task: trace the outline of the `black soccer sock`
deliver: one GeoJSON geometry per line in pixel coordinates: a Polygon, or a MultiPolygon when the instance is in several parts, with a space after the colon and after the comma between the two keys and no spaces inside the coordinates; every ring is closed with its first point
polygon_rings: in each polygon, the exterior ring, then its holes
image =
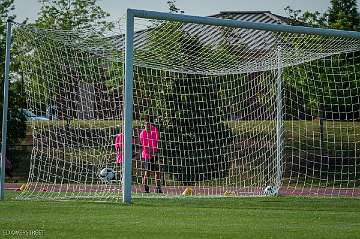
{"type": "Polygon", "coordinates": [[[145,184],[144,187],[144,191],[145,193],[149,193],[150,191],[150,190],[149,186],[145,184]]]}

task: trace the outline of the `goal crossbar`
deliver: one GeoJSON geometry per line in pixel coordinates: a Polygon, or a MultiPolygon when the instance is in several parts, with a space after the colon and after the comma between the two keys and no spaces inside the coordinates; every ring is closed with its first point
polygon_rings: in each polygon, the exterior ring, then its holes
{"type": "Polygon", "coordinates": [[[201,24],[208,25],[230,27],[249,29],[270,31],[277,32],[282,32],[303,34],[320,35],[325,36],[338,37],[353,38],[360,39],[360,32],[330,29],[316,28],[300,26],[295,26],[275,24],[264,23],[256,22],[251,22],[239,20],[226,19],[222,19],[210,17],[205,17],[195,16],[180,14],[176,14],[160,12],[143,10],[133,9],[127,9],[127,18],[136,18],[134,17],[149,19],[162,20],[173,21],[177,21],[187,23],[201,24]]]}

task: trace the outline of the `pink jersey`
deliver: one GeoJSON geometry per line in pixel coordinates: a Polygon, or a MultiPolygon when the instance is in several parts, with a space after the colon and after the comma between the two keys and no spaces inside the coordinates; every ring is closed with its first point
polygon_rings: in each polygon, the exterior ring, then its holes
{"type": "Polygon", "coordinates": [[[114,146],[116,151],[116,162],[118,163],[122,163],[123,161],[123,153],[122,155],[124,145],[123,144],[123,139],[124,135],[121,133],[120,133],[116,135],[115,140],[114,146]]]}
{"type": "Polygon", "coordinates": [[[142,147],[142,159],[146,161],[147,161],[154,157],[158,149],[159,133],[158,129],[155,126],[151,125],[149,130],[142,130],[140,134],[140,140],[142,147]]]}
{"type": "MultiPolygon", "coordinates": [[[[114,147],[116,151],[116,162],[119,163],[123,163],[123,154],[124,144],[123,142],[124,138],[124,134],[122,133],[120,133],[115,136],[115,138],[114,147]]],[[[134,139],[132,139],[132,144],[134,144],[134,139]]]]}

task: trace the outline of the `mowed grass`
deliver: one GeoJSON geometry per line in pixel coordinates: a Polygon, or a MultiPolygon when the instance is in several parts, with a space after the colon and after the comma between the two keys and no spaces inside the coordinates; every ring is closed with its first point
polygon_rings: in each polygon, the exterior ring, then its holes
{"type": "Polygon", "coordinates": [[[215,198],[211,199],[199,198],[185,198],[171,199],[167,198],[147,199],[134,199],[132,205],[125,205],[121,203],[108,203],[77,201],[56,202],[32,201],[15,201],[16,192],[7,191],[6,201],[0,201],[0,238],[140,238],[144,239],[157,238],[183,238],[187,239],[194,238],[304,238],[360,238],[360,199],[332,198],[308,198],[286,197],[260,198],[215,198]],[[6,235],[7,231],[22,231],[43,230],[41,235],[35,236],[26,236],[6,235]]]}

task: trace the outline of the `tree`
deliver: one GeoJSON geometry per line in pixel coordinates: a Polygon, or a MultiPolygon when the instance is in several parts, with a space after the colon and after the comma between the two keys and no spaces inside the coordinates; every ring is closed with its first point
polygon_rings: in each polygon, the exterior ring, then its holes
{"type": "Polygon", "coordinates": [[[184,12],[184,11],[177,7],[176,4],[176,0],[171,0],[167,1],[167,2],[170,13],[179,13],[183,14],[184,12]]]}
{"type": "Polygon", "coordinates": [[[307,11],[303,12],[300,10],[293,10],[289,5],[284,9],[287,13],[290,21],[290,24],[295,25],[305,25],[315,27],[321,27],[337,29],[346,30],[350,30],[357,31],[359,28],[360,20],[360,16],[358,12],[356,0],[331,0],[330,4],[331,4],[327,11],[325,13],[321,13],[318,11],[313,12],[307,11]]]}
{"type": "Polygon", "coordinates": [[[48,28],[65,30],[69,30],[81,28],[87,28],[96,29],[101,32],[112,29],[114,25],[110,22],[108,22],[104,19],[110,15],[103,10],[100,6],[96,5],[97,0],[39,0],[42,5],[38,18],[36,21],[36,26],[42,28],[48,28]]]}
{"type": "Polygon", "coordinates": [[[6,38],[6,23],[8,19],[10,20],[14,20],[15,16],[11,13],[15,8],[13,4],[14,0],[4,0],[0,2],[0,63],[1,61],[0,68],[0,73],[1,79],[3,79],[4,67],[5,52],[6,38]]]}
{"type": "MultiPolygon", "coordinates": [[[[19,110],[24,104],[24,98],[21,94],[21,87],[20,82],[15,81],[10,85],[9,94],[9,103],[8,126],[8,144],[13,144],[17,142],[26,135],[26,128],[25,117],[21,114],[19,110]]],[[[0,122],[2,125],[3,99],[4,73],[5,63],[6,35],[6,24],[7,20],[14,20],[16,16],[11,13],[15,8],[14,4],[14,0],[4,0],[0,2],[0,65],[1,87],[1,91],[0,95],[1,99],[1,107],[0,105],[1,117],[0,122]]],[[[12,62],[12,73],[16,72],[18,68],[17,62],[12,62]]],[[[12,58],[16,60],[16,50],[12,49],[12,58]]]]}
{"type": "Polygon", "coordinates": [[[328,21],[327,14],[325,13],[323,14],[318,11],[313,12],[307,11],[303,12],[300,10],[294,10],[289,6],[288,6],[284,9],[288,16],[289,22],[292,25],[308,26],[317,27],[328,27],[328,21]]]}
{"type": "MultiPolygon", "coordinates": [[[[35,23],[35,27],[49,29],[63,30],[66,32],[49,31],[41,38],[36,38],[32,32],[25,29],[23,35],[29,34],[27,38],[20,35],[21,43],[31,53],[24,56],[23,63],[27,62],[27,65],[23,64],[23,68],[27,72],[26,76],[27,86],[31,88],[31,91],[37,91],[35,99],[32,100],[33,107],[39,109],[44,112],[46,108],[53,107],[58,109],[57,115],[63,119],[73,118],[76,110],[75,104],[79,99],[73,96],[75,91],[79,97],[80,88],[86,85],[92,88],[98,83],[103,85],[98,88],[108,89],[110,85],[115,88],[114,80],[106,77],[106,74],[101,70],[104,63],[94,60],[100,56],[97,50],[110,49],[110,39],[105,37],[103,34],[113,28],[113,23],[105,20],[110,15],[97,5],[97,0],[40,0],[42,6],[38,18],[35,23]],[[91,83],[84,72],[84,68],[91,72],[99,72],[96,77],[93,77],[91,83]],[[49,95],[50,90],[58,83],[58,94],[54,95],[49,95]],[[77,56],[79,49],[83,49],[84,58],[77,56]],[[61,59],[61,63],[54,60],[55,58],[61,59]],[[39,40],[43,42],[40,44],[35,42],[39,40]],[[68,71],[68,75],[63,73],[68,71]]],[[[94,97],[98,96],[98,92],[96,92],[94,97]]],[[[108,63],[104,57],[103,61],[108,63]]],[[[112,52],[116,52],[114,48],[112,52]]]]}
{"type": "MultiPolygon", "coordinates": [[[[196,36],[191,34],[185,30],[189,25],[178,22],[163,22],[147,30],[148,40],[143,48],[135,51],[136,59],[144,58],[151,64],[152,59],[159,67],[152,69],[150,75],[148,67],[135,67],[134,79],[136,92],[134,98],[143,100],[137,108],[156,118],[163,139],[161,143],[161,156],[164,160],[165,170],[173,175],[175,180],[191,185],[197,182],[207,180],[211,181],[225,178],[229,171],[229,156],[233,138],[231,129],[227,126],[221,93],[222,88],[229,79],[225,76],[212,76],[205,73],[190,73],[189,69],[197,69],[202,63],[206,65],[205,61],[209,62],[209,48],[196,36]],[[169,70],[162,70],[162,66],[170,66],[169,70]],[[162,84],[154,84],[159,81],[162,84]]],[[[218,53],[223,52],[223,49],[218,49],[218,53]]]]}
{"type": "MultiPolygon", "coordinates": [[[[302,101],[295,105],[285,105],[285,112],[290,115],[303,119],[315,117],[319,119],[319,130],[320,134],[319,145],[319,150],[320,160],[325,161],[325,163],[333,166],[335,172],[336,166],[337,150],[343,150],[337,148],[335,141],[332,143],[328,137],[325,141],[325,134],[326,128],[323,123],[327,120],[358,120],[360,109],[358,102],[358,98],[353,96],[358,94],[358,89],[359,81],[357,76],[359,71],[359,58],[360,52],[353,52],[336,55],[295,66],[285,69],[283,74],[288,100],[295,97],[302,101]],[[332,66],[342,66],[335,68],[332,66]],[[302,117],[298,114],[302,112],[302,117]]],[[[318,12],[306,12],[302,14],[300,10],[292,10],[289,6],[285,9],[293,22],[314,27],[322,27],[355,31],[359,30],[359,15],[356,0],[331,0],[329,10],[322,14],[318,12]]],[[[356,158],[356,150],[350,147],[347,153],[349,158],[348,165],[355,164],[355,162],[349,162],[356,158]]],[[[310,37],[307,42],[311,43],[310,37]]]]}
{"type": "Polygon", "coordinates": [[[330,28],[332,28],[344,30],[350,30],[357,31],[359,28],[359,15],[357,7],[357,1],[355,0],[331,0],[331,5],[329,9],[327,14],[328,16],[328,24],[330,28]]]}
{"type": "MultiPolygon", "coordinates": [[[[333,72],[333,75],[344,75],[350,79],[354,79],[351,81],[347,81],[351,86],[342,85],[343,89],[340,89],[340,84],[334,85],[339,81],[341,77],[335,77],[330,79],[333,80],[331,87],[338,90],[326,91],[321,84],[313,88],[307,88],[314,81],[320,83],[329,78],[326,71],[326,67],[332,67],[327,64],[335,64],[345,65],[346,63],[344,59],[348,59],[353,65],[358,59],[359,52],[355,52],[353,57],[347,57],[344,55],[327,57],[329,58],[323,68],[317,68],[315,62],[302,65],[296,68],[299,75],[295,80],[289,81],[290,77],[287,77],[289,71],[285,70],[284,75],[285,82],[287,82],[289,87],[295,92],[306,92],[303,87],[306,87],[308,94],[304,96],[305,108],[311,111],[318,110],[319,114],[314,116],[321,117],[323,110],[332,110],[327,107],[338,104],[337,100],[342,97],[346,97],[343,93],[348,93],[348,87],[351,87],[359,82],[355,77],[349,77],[351,75],[351,71],[345,68],[340,68],[333,72]],[[319,102],[319,99],[323,99],[324,102],[319,102]],[[314,98],[315,95],[319,96],[318,99],[314,98]],[[322,89],[322,91],[318,93],[318,89],[322,89]],[[317,71],[317,75],[313,73],[317,71]]],[[[315,27],[321,27],[334,28],[344,30],[359,30],[359,14],[357,10],[357,5],[356,0],[331,0],[329,10],[321,15],[318,11],[312,13],[307,11],[303,13],[299,10],[292,10],[289,6],[285,8],[292,23],[296,25],[309,25],[315,27]]],[[[340,111],[345,112],[346,105],[357,105],[356,103],[357,99],[353,99],[352,97],[348,97],[346,102],[340,107],[345,107],[340,111]]],[[[336,117],[343,119],[349,117],[344,113],[336,117]]]]}

